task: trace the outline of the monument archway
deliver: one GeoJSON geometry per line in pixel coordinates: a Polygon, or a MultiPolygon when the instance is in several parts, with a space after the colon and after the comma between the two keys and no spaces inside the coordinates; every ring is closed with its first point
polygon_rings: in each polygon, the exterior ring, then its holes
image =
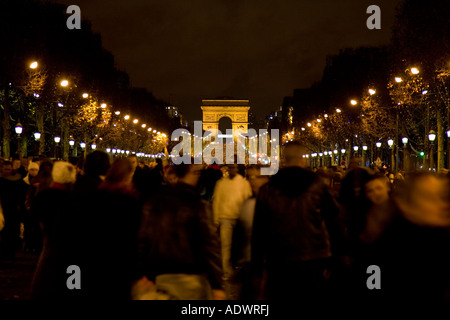
{"type": "MultiPolygon", "coordinates": [[[[217,98],[219,99],[202,100],[202,106],[201,106],[203,117],[203,130],[213,132],[219,130],[219,123],[220,119],[227,117],[231,119],[234,136],[238,133],[246,133],[248,130],[248,112],[250,108],[248,99],[217,98]]],[[[222,134],[226,134],[226,132],[222,132],[222,134]]]]}

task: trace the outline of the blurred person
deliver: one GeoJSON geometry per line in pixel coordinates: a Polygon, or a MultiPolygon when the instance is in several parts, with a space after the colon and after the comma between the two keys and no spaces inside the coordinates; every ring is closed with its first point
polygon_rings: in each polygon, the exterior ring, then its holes
{"type": "Polygon", "coordinates": [[[26,176],[23,180],[20,186],[21,191],[21,205],[23,209],[23,231],[24,247],[25,251],[35,251],[40,244],[34,243],[35,237],[33,235],[37,226],[33,219],[31,215],[30,208],[27,204],[27,198],[32,189],[31,182],[37,175],[39,171],[39,165],[35,162],[30,162],[28,166],[28,172],[26,176]]]}
{"type": "Polygon", "coordinates": [[[231,253],[233,229],[236,225],[238,219],[241,206],[245,200],[249,198],[252,194],[250,185],[248,181],[238,173],[238,164],[227,165],[227,175],[224,175],[215,185],[213,197],[213,210],[214,224],[219,227],[220,236],[222,251],[222,258],[223,276],[225,281],[228,281],[233,274],[233,270],[231,262],[231,253]]]}
{"type": "Polygon", "coordinates": [[[21,221],[23,221],[23,199],[21,185],[23,182],[19,173],[13,173],[13,167],[12,163],[8,161],[4,161],[2,169],[2,176],[0,179],[0,205],[2,206],[5,222],[5,226],[1,232],[2,244],[1,242],[0,253],[3,258],[10,259],[14,258],[17,250],[21,248],[21,241],[20,237],[21,231],[21,221]]]}
{"type": "Polygon", "coordinates": [[[76,171],[74,166],[68,162],[62,161],[56,161],[53,165],[51,173],[52,179],[50,186],[38,194],[32,207],[32,214],[36,216],[40,222],[42,231],[44,236],[43,246],[33,278],[31,292],[32,299],[53,301],[75,297],[80,293],[80,290],[69,290],[66,284],[67,278],[67,269],[69,265],[77,264],[77,260],[73,258],[78,244],[76,240],[79,230],[77,224],[78,218],[75,212],[72,192],[72,188],[76,178],[76,171]]]}
{"type": "Polygon", "coordinates": [[[450,298],[450,275],[448,271],[450,267],[450,198],[449,179],[425,173],[415,173],[408,176],[405,184],[400,186],[394,193],[393,200],[398,209],[392,221],[372,244],[366,258],[367,264],[375,264],[381,267],[382,281],[382,290],[378,290],[378,294],[387,299],[411,301],[436,301],[450,298]]]}
{"type": "Polygon", "coordinates": [[[82,198],[81,201],[89,201],[85,204],[88,205],[95,199],[92,199],[92,193],[96,191],[105,178],[105,176],[110,166],[110,159],[108,154],[102,151],[97,150],[88,154],[84,163],[84,173],[78,176],[74,187],[75,195],[82,198]]]}
{"type": "MultiPolygon", "coordinates": [[[[94,201],[79,214],[83,221],[80,227],[79,241],[81,245],[77,254],[79,258],[80,267],[84,272],[84,282],[83,297],[89,300],[93,299],[110,300],[130,300],[131,283],[136,280],[137,264],[137,238],[141,209],[138,199],[138,194],[132,182],[135,169],[129,159],[116,159],[109,168],[103,181],[93,193],[94,201]]],[[[101,163],[106,164],[106,159],[102,154],[101,163]]],[[[91,171],[86,161],[87,173],[91,171]]],[[[99,171],[100,167],[96,168],[98,174],[104,173],[99,171]]]]}
{"type": "Polygon", "coordinates": [[[168,299],[187,300],[196,300],[225,299],[225,294],[222,288],[220,258],[220,247],[216,236],[208,219],[201,199],[196,191],[196,187],[200,178],[203,166],[199,164],[181,164],[174,167],[179,181],[176,185],[162,191],[147,202],[143,210],[143,217],[140,228],[139,235],[140,270],[144,276],[143,281],[149,279],[155,283],[154,291],[140,299],[164,300],[168,299]]]}
{"type": "Polygon", "coordinates": [[[27,171],[23,165],[21,160],[16,158],[17,159],[13,159],[12,164],[13,175],[18,174],[20,175],[22,179],[27,175],[27,171]]]}
{"type": "Polygon", "coordinates": [[[256,198],[261,187],[269,181],[270,176],[266,175],[261,175],[261,166],[253,165],[247,168],[246,173],[247,180],[249,181],[252,191],[252,195],[249,199],[245,200],[241,207],[238,222],[233,232],[232,251],[232,257],[233,265],[237,271],[236,272],[233,278],[233,284],[237,285],[236,293],[234,298],[247,300],[251,298],[250,264],[251,260],[251,245],[253,221],[256,203],[256,198]]]}
{"type": "Polygon", "coordinates": [[[325,293],[326,274],[332,252],[326,221],[332,221],[337,215],[337,208],[328,192],[327,187],[316,174],[303,168],[305,163],[301,156],[302,145],[296,142],[287,144],[284,151],[285,161],[285,167],[281,169],[271,178],[270,182],[261,187],[257,199],[254,216],[251,247],[251,267],[253,287],[257,298],[266,298],[272,300],[318,298],[325,293]]]}

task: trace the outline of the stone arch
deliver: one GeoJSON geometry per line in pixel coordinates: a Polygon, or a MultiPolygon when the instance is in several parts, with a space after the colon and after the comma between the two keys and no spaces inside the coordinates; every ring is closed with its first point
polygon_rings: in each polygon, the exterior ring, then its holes
{"type": "Polygon", "coordinates": [[[203,131],[213,131],[219,129],[219,123],[220,119],[227,117],[231,119],[232,123],[232,129],[235,136],[237,132],[245,133],[248,129],[248,112],[250,108],[248,99],[246,100],[222,98],[224,99],[202,100],[202,105],[201,107],[203,115],[203,131]]]}

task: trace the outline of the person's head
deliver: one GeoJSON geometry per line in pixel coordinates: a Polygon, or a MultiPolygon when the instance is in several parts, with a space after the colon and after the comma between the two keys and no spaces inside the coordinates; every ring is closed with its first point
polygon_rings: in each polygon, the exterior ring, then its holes
{"type": "Polygon", "coordinates": [[[175,184],[179,181],[178,180],[177,174],[175,168],[177,166],[173,165],[169,165],[164,171],[164,178],[168,184],[174,185],[175,184]]]}
{"type": "Polygon", "coordinates": [[[2,173],[2,177],[10,177],[12,174],[13,166],[11,162],[9,161],[5,161],[3,164],[2,173]]]}
{"type": "Polygon", "coordinates": [[[237,163],[233,163],[235,164],[231,164],[227,165],[228,172],[230,180],[231,179],[233,179],[239,172],[239,167],[237,163]]]}
{"type": "Polygon", "coordinates": [[[16,171],[17,170],[21,167],[21,160],[19,159],[14,159],[12,162],[12,170],[16,171]]]}
{"type": "Polygon", "coordinates": [[[128,160],[132,166],[133,170],[133,172],[135,171],[138,165],[138,163],[137,156],[134,154],[130,154],[132,155],[129,155],[127,159],[128,159],[128,160]]]}
{"type": "Polygon", "coordinates": [[[261,175],[261,170],[260,166],[255,165],[251,165],[253,166],[248,167],[246,171],[247,180],[248,180],[251,186],[252,190],[255,195],[258,194],[259,189],[266,183],[270,180],[268,175],[261,175]]]}
{"type": "Polygon", "coordinates": [[[293,141],[286,144],[284,148],[283,154],[284,158],[284,167],[304,167],[305,165],[304,160],[302,157],[302,153],[303,149],[302,145],[298,142],[297,141],[293,141]]]}
{"type": "Polygon", "coordinates": [[[105,180],[105,184],[110,185],[131,185],[134,173],[135,167],[133,167],[132,163],[129,158],[123,159],[117,159],[113,162],[106,175],[105,180]]]}
{"type": "Polygon", "coordinates": [[[389,199],[389,195],[390,187],[388,181],[384,175],[375,175],[370,178],[370,180],[365,183],[364,188],[365,194],[367,198],[372,204],[377,205],[381,204],[385,202],[389,199]]]}
{"type": "Polygon", "coordinates": [[[74,166],[70,163],[65,161],[55,161],[52,168],[52,174],[51,172],[53,182],[60,184],[70,184],[75,183],[76,179],[76,170],[74,166]]]}
{"type": "Polygon", "coordinates": [[[28,166],[28,174],[30,178],[37,176],[37,175],[39,171],[39,165],[35,162],[30,162],[30,164],[28,166]]]}
{"type": "Polygon", "coordinates": [[[190,185],[194,187],[196,187],[198,183],[202,173],[203,169],[203,165],[201,164],[181,164],[174,166],[176,174],[178,178],[178,182],[184,183],[190,185]]]}
{"type": "Polygon", "coordinates": [[[84,165],[84,170],[85,174],[91,176],[96,177],[101,176],[105,176],[110,166],[110,161],[109,156],[106,152],[96,150],[87,155],[84,165]]]}
{"type": "Polygon", "coordinates": [[[145,167],[145,162],[142,160],[140,160],[138,164],[138,166],[142,169],[146,168],[145,167]]]}

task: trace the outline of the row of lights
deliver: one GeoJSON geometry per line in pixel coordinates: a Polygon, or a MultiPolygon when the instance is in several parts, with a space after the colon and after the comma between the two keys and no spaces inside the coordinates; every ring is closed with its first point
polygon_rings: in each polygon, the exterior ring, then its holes
{"type": "MultiPolygon", "coordinates": [[[[65,79],[60,82],[60,86],[65,87],[69,86],[69,81],[65,79]]],[[[28,66],[32,69],[36,69],[38,67],[38,63],[39,62],[35,61],[28,66]]],[[[82,96],[85,100],[89,97],[89,93],[83,93],[82,96]]],[[[107,103],[103,103],[99,106],[103,109],[107,108],[107,103]]],[[[153,134],[154,133],[158,134],[157,135],[161,134],[161,132],[156,130],[157,129],[153,129],[153,134]]],[[[125,115],[123,119],[128,120],[130,119],[130,115],[125,115]]],[[[136,124],[140,121],[138,119],[134,119],[132,123],[136,124]]],[[[147,127],[146,123],[141,125],[142,129],[147,127]]],[[[58,103],[59,108],[60,107],[64,107],[63,103],[58,103]]],[[[120,111],[115,111],[115,115],[120,115],[120,111]]],[[[152,128],[149,127],[146,131],[151,132],[152,128]]],[[[168,136],[164,133],[162,133],[162,136],[164,137],[168,136]]],[[[36,94],[33,96],[38,97],[40,95],[36,94]]],[[[36,133],[35,136],[36,138],[36,133]]]]}

